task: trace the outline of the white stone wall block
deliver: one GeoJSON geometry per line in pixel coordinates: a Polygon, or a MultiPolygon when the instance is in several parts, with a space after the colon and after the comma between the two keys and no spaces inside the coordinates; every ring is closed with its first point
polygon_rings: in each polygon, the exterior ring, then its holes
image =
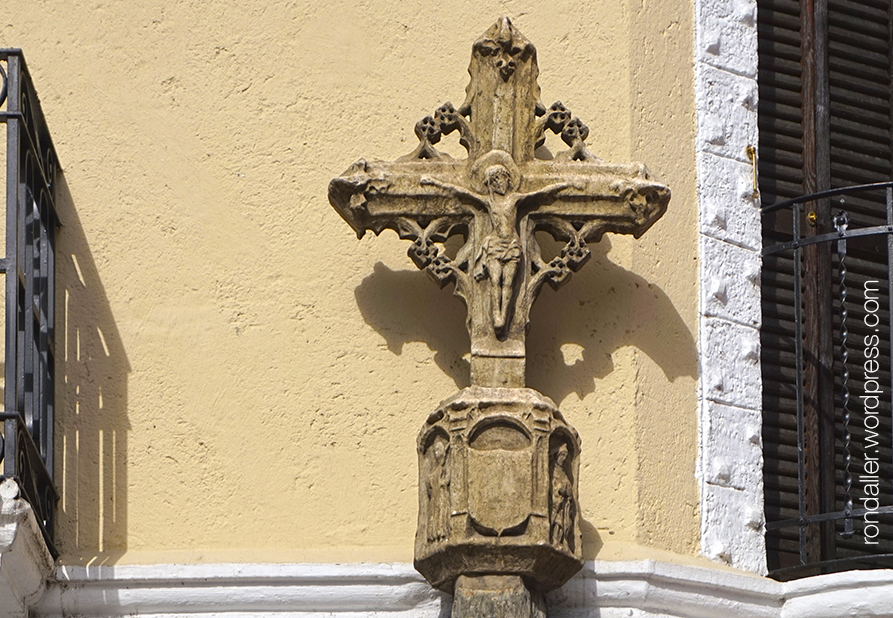
{"type": "Polygon", "coordinates": [[[761,408],[762,399],[760,365],[743,358],[742,351],[743,347],[742,342],[749,339],[758,340],[760,331],[756,328],[712,317],[704,317],[700,332],[701,370],[704,380],[702,395],[705,399],[742,408],[757,410],[761,408]]]}
{"type": "MultiPolygon", "coordinates": [[[[761,247],[761,225],[758,201],[753,198],[752,169],[750,162],[744,162],[703,152],[698,154],[698,191],[700,203],[700,231],[708,236],[759,251],[761,247]]],[[[752,264],[751,269],[743,274],[748,278],[752,278],[758,285],[760,274],[760,264],[752,264]]],[[[708,269],[712,268],[712,263],[703,265],[708,269]]]]}
{"type": "Polygon", "coordinates": [[[734,74],[711,66],[701,65],[697,70],[698,107],[698,150],[709,152],[748,163],[746,152],[747,146],[756,144],[758,136],[756,112],[757,96],[757,84],[754,78],[734,74]]]}
{"type": "Polygon", "coordinates": [[[757,496],[751,492],[708,484],[704,486],[702,525],[702,551],[707,557],[734,567],[762,574],[766,573],[764,531],[764,521],[762,515],[762,492],[757,496]]]}
{"type": "MultiPolygon", "coordinates": [[[[737,22],[746,26],[755,27],[757,16],[757,3],[753,0],[733,0],[732,4],[732,15],[737,22]]],[[[756,39],[754,39],[753,44],[756,45],[756,39]]],[[[752,50],[756,53],[756,47],[752,50]]]]}
{"type": "Polygon", "coordinates": [[[754,501],[762,510],[762,446],[760,438],[761,411],[734,407],[707,401],[702,439],[703,443],[702,447],[705,461],[710,462],[705,471],[704,483],[727,487],[749,492],[755,496],[754,501]]]}
{"type": "Polygon", "coordinates": [[[712,16],[707,18],[707,25],[704,33],[698,42],[696,59],[717,68],[748,77],[756,77],[757,71],[757,59],[756,48],[757,28],[752,24],[748,24],[746,14],[729,19],[719,19],[712,16]]]}
{"type": "Polygon", "coordinates": [[[756,3],[752,0],[726,1],[719,2],[699,2],[696,13],[698,28],[696,39],[696,60],[707,63],[715,67],[746,76],[755,77],[757,72],[757,48],[756,3]]]}
{"type": "MultiPolygon", "coordinates": [[[[705,316],[717,317],[755,327],[761,324],[760,302],[760,286],[744,274],[759,267],[761,258],[758,252],[704,236],[700,240],[703,272],[702,279],[707,291],[702,300],[702,311],[705,316]]],[[[739,340],[735,344],[740,350],[736,356],[751,363],[759,360],[759,334],[739,340]],[[756,346],[757,356],[753,357],[753,346],[756,346]]]]}

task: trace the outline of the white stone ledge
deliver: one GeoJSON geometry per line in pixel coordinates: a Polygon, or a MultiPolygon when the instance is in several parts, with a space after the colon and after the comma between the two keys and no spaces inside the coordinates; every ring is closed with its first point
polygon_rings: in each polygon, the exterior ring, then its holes
{"type": "Polygon", "coordinates": [[[651,618],[667,615],[689,618],[727,618],[736,617],[771,618],[778,617],[782,606],[782,583],[733,572],[678,565],[645,560],[633,562],[602,562],[588,563],[581,574],[573,579],[563,589],[551,594],[550,618],[574,618],[586,616],[635,615],[651,618]],[[602,613],[610,609],[619,613],[602,613]],[[641,613],[630,614],[630,609],[641,613]]]}
{"type": "Polygon", "coordinates": [[[227,616],[266,614],[321,616],[336,613],[340,615],[375,616],[384,612],[392,616],[407,612],[415,616],[438,616],[445,596],[433,590],[411,566],[406,564],[389,565],[384,564],[330,565],[313,564],[281,565],[216,564],[212,565],[178,565],[79,567],[59,567],[57,578],[33,612],[32,616],[101,616],[152,615],[165,616],[204,615],[226,612],[227,616]]]}
{"type": "MultiPolygon", "coordinates": [[[[259,617],[304,618],[329,616],[360,618],[412,616],[446,618],[450,610],[449,596],[433,591],[409,564],[322,565],[318,564],[258,565],[219,564],[215,565],[170,565],[103,567],[60,567],[45,596],[32,611],[34,618],[58,618],[75,615],[81,618],[115,618],[138,615],[148,618],[224,618],[259,617]]],[[[854,616],[876,618],[893,616],[893,571],[885,570],[842,573],[783,583],[737,572],[644,560],[631,562],[588,562],[580,573],[563,588],[548,595],[550,618],[823,618],[854,616]]]]}
{"type": "Polygon", "coordinates": [[[786,602],[780,618],[888,618],[893,616],[893,570],[874,570],[872,571],[853,571],[844,573],[818,576],[799,580],[786,584],[786,602]]]}

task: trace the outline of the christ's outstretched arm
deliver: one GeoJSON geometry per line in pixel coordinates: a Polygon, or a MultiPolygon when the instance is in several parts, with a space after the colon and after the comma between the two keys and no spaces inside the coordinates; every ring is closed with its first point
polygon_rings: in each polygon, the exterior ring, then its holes
{"type": "Polygon", "coordinates": [[[424,186],[435,186],[445,190],[452,194],[458,198],[464,198],[470,202],[475,206],[486,211],[488,208],[488,203],[486,197],[464,187],[444,182],[432,177],[426,176],[420,179],[420,184],[424,186]]]}
{"type": "Polygon", "coordinates": [[[535,191],[521,195],[517,199],[517,203],[519,210],[531,208],[535,208],[540,205],[547,204],[554,202],[559,192],[572,187],[581,190],[583,189],[583,185],[579,181],[573,182],[554,183],[535,191]]]}

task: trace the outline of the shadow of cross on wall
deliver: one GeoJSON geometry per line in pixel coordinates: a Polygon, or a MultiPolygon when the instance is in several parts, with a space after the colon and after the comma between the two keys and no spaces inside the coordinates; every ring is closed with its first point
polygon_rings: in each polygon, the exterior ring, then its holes
{"type": "MultiPolygon", "coordinates": [[[[613,372],[612,354],[621,347],[634,346],[654,361],[670,382],[682,376],[695,377],[697,369],[697,348],[691,332],[666,293],[640,276],[611,262],[608,255],[612,244],[606,239],[593,247],[592,265],[578,272],[574,281],[558,294],[545,292],[532,309],[532,325],[528,338],[527,383],[559,403],[572,393],[582,398],[595,391],[597,380],[613,372]],[[562,353],[570,347],[572,354],[562,353]]],[[[470,384],[467,335],[464,325],[464,306],[448,289],[437,289],[420,271],[394,270],[379,262],[355,290],[356,302],[365,322],[384,338],[390,351],[399,355],[406,343],[423,342],[434,352],[433,360],[461,389],[470,384]]]]}
{"type": "Polygon", "coordinates": [[[541,103],[535,47],[504,16],[473,45],[466,99],[457,109],[448,102],[415,126],[420,143],[413,152],[393,162],[359,160],[329,184],[329,202],[361,238],[367,230],[391,229],[412,242],[408,255],[441,285],[454,284],[454,293],[465,302],[471,351],[471,383],[475,386],[525,386],[526,340],[531,306],[545,282],[556,289],[592,256],[588,243],[600,241],[606,231],[641,236],[666,210],[670,195],[668,187],[653,181],[642,164],[610,164],[591,154],[584,144],[589,129],[558,101],[548,109],[541,103]],[[536,149],[543,144],[547,129],[559,134],[570,148],[549,160],[535,158],[536,149]],[[467,159],[454,159],[433,147],[442,135],[456,131],[468,153],[467,159]],[[541,230],[565,245],[553,259],[545,261],[536,237],[541,230]],[[457,234],[465,241],[454,257],[447,254],[440,245],[457,234]]]}

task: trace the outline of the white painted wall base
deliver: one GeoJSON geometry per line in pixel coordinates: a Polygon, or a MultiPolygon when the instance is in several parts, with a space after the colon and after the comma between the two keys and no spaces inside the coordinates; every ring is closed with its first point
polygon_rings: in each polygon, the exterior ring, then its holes
{"type": "Polygon", "coordinates": [[[53,560],[47,548],[30,505],[19,497],[19,487],[13,479],[4,479],[0,484],[0,618],[26,618],[29,609],[43,594],[46,580],[53,575],[53,560]]]}
{"type": "MultiPolygon", "coordinates": [[[[299,618],[334,616],[341,618],[397,618],[402,617],[449,618],[450,596],[433,591],[409,564],[296,565],[224,565],[173,565],[90,567],[60,567],[41,601],[31,610],[34,618],[58,618],[72,616],[83,618],[117,618],[122,616],[228,618],[256,617],[299,618]]],[[[550,618],[879,618],[893,618],[893,570],[853,572],[816,577],[785,584],[747,574],[648,561],[588,563],[576,578],[548,597],[550,618]]]]}

